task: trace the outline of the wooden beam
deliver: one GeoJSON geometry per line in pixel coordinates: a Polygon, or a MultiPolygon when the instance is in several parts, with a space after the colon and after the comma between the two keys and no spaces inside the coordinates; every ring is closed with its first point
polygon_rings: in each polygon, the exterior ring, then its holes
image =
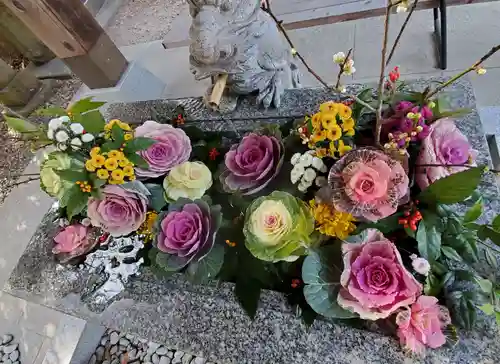
{"type": "Polygon", "coordinates": [[[0,0],[57,56],[67,63],[73,73],[78,77],[90,88],[112,87],[117,84],[128,63],[125,58],[85,6],[81,0],[0,0]]]}

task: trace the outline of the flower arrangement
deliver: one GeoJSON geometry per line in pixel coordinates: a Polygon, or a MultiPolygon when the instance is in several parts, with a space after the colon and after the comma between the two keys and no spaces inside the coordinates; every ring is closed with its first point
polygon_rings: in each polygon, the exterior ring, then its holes
{"type": "MultiPolygon", "coordinates": [[[[249,315],[254,318],[262,288],[283,292],[309,326],[316,317],[371,322],[391,327],[404,348],[417,353],[444,345],[455,327],[473,329],[478,309],[495,317],[500,326],[500,282],[476,269],[478,260],[495,268],[500,238],[500,214],[487,224],[481,220],[483,201],[477,190],[483,175],[492,171],[475,163],[477,153],[456,126],[452,113],[443,111],[438,93],[458,77],[423,92],[408,91],[401,82],[398,67],[386,74],[383,66],[378,90],[367,89],[356,95],[349,95],[340,84],[340,76],[355,72],[351,51],[333,56],[340,69],[335,90],[341,92],[342,102],[327,101],[313,108],[318,111],[292,124],[267,126],[240,136],[237,132],[223,140],[221,132],[204,132],[180,114],[169,125],[148,121],[135,128],[117,119],[106,123],[97,109],[103,104],[85,98],[67,109],[42,109],[44,115],[57,116],[46,125],[37,125],[17,118],[5,117],[11,128],[27,135],[38,145],[54,147],[40,167],[41,188],[59,201],[61,212],[70,222],[55,238],[54,253],[70,263],[89,252],[107,236],[139,235],[154,272],[164,275],[183,274],[194,283],[201,284],[216,279],[235,283],[235,295],[249,315]],[[467,207],[463,215],[454,206],[457,202],[467,207]]],[[[486,56],[461,75],[480,68],[486,56]]]]}

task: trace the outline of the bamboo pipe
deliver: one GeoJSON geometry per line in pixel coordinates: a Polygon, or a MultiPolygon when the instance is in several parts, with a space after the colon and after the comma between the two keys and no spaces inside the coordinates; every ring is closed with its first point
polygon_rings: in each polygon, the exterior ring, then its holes
{"type": "Polygon", "coordinates": [[[216,81],[212,90],[212,92],[209,98],[209,106],[214,109],[217,109],[220,103],[221,98],[224,91],[228,76],[228,74],[219,74],[217,77],[216,81]]]}

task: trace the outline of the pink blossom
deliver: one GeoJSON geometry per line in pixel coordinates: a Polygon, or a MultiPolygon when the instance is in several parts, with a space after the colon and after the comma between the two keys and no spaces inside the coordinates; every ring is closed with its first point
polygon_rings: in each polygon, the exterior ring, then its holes
{"type": "Polygon", "coordinates": [[[329,173],[329,184],[332,189],[333,204],[336,210],[350,213],[356,217],[372,221],[384,218],[393,214],[400,203],[406,202],[408,190],[409,180],[400,162],[379,150],[368,148],[360,148],[347,153],[338,162],[334,164],[329,173]]]}
{"type": "Polygon", "coordinates": [[[351,243],[345,242],[342,246],[344,257],[344,268],[340,281],[341,287],[337,299],[340,306],[356,313],[363,319],[372,320],[387,318],[399,308],[414,303],[417,297],[422,292],[422,285],[404,268],[400,254],[395,245],[376,229],[365,229],[363,242],[357,243],[351,243]]]}
{"type": "Polygon", "coordinates": [[[54,237],[55,246],[53,247],[52,252],[58,255],[61,262],[66,262],[73,258],[83,255],[92,249],[97,244],[97,239],[89,239],[89,228],[77,223],[66,227],[54,237]]]}
{"type": "Polygon", "coordinates": [[[155,140],[156,142],[146,150],[138,152],[149,165],[148,169],[135,168],[136,176],[145,178],[158,177],[164,175],[174,167],[185,162],[189,159],[192,149],[190,139],[182,129],[174,127],[168,124],[161,124],[154,121],[148,120],[138,127],[135,131],[135,137],[147,137],[155,140]]]}
{"type": "Polygon", "coordinates": [[[405,115],[412,107],[413,109],[413,103],[412,103],[408,101],[400,101],[394,108],[395,112],[399,114],[403,114],[405,115]]]}
{"type": "Polygon", "coordinates": [[[445,118],[437,121],[429,127],[429,133],[422,143],[420,153],[417,159],[417,164],[460,165],[458,166],[430,166],[417,168],[416,175],[416,181],[420,188],[424,189],[437,180],[467,169],[468,168],[459,166],[464,165],[471,164],[475,158],[477,154],[472,148],[467,138],[459,130],[451,119],[445,118]]]}
{"type": "Polygon", "coordinates": [[[437,348],[445,344],[446,338],[442,331],[442,329],[451,323],[448,308],[438,305],[438,299],[434,297],[421,295],[411,307],[404,310],[397,314],[396,319],[396,323],[398,326],[397,334],[402,345],[413,352],[420,353],[424,351],[426,346],[432,348],[437,348]]]}

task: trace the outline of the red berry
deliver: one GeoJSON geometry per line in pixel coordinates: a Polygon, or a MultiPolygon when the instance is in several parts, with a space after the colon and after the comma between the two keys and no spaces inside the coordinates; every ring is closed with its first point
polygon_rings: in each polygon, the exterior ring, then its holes
{"type": "Polygon", "coordinates": [[[405,211],[404,214],[405,216],[409,216],[410,215],[410,211],[405,211]]]}

